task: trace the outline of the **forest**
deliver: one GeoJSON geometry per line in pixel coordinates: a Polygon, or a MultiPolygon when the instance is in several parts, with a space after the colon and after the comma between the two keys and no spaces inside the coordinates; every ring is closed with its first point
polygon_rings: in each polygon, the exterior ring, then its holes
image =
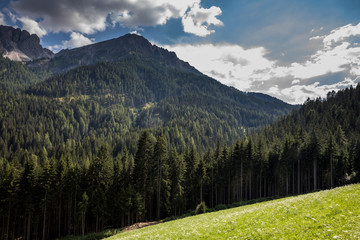
{"type": "Polygon", "coordinates": [[[221,209],[225,206],[252,199],[300,194],[339,186],[360,181],[360,86],[329,93],[325,99],[308,100],[303,106],[292,106],[264,94],[241,92],[231,87],[227,87],[208,77],[197,73],[185,72],[151,60],[132,57],[115,62],[103,62],[88,66],[83,66],[64,73],[52,75],[45,69],[32,69],[23,64],[0,58],[0,212],[0,239],[53,239],[72,234],[79,235],[111,228],[119,228],[141,221],[151,221],[193,213],[197,205],[201,203],[212,209],[221,209]]]}
{"type": "MultiPolygon", "coordinates": [[[[202,201],[211,209],[244,200],[275,196],[284,196],[331,188],[359,181],[360,163],[360,85],[356,87],[329,93],[326,99],[308,100],[302,107],[261,130],[240,138],[235,144],[224,144],[219,140],[215,147],[200,152],[194,144],[189,143],[184,146],[184,150],[177,149],[174,143],[170,142],[162,129],[155,132],[148,130],[138,131],[134,149],[128,149],[126,145],[117,144],[92,136],[79,140],[69,140],[61,144],[56,144],[56,137],[52,140],[57,131],[50,132],[43,138],[34,135],[32,144],[24,139],[24,145],[31,144],[31,149],[23,150],[20,141],[15,137],[3,145],[7,134],[2,126],[1,145],[2,157],[0,161],[1,230],[0,234],[3,239],[13,239],[21,237],[25,239],[46,239],[59,237],[71,234],[83,234],[110,228],[118,228],[140,221],[148,221],[173,216],[178,216],[193,210],[202,201]]],[[[12,123],[9,121],[1,121],[2,125],[12,123]]],[[[24,118],[31,119],[25,114],[24,118]]]]}

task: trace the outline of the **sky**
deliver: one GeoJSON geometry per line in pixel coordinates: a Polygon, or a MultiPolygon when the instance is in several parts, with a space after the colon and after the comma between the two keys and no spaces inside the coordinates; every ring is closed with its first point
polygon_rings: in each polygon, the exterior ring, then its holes
{"type": "Polygon", "coordinates": [[[39,35],[43,46],[55,52],[65,48],[74,48],[118,37],[128,33],[134,33],[144,36],[152,43],[175,52],[179,58],[189,63],[205,74],[225,84],[247,92],[261,92],[278,98],[292,104],[301,104],[309,98],[326,97],[327,92],[357,85],[360,81],[360,0],[200,0],[23,0],[0,0],[0,24],[17,27],[39,35]]]}

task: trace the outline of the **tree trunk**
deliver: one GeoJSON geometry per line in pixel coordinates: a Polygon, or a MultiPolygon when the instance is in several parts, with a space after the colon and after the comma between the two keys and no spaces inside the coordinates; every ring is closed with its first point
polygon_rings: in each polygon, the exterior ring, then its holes
{"type": "Polygon", "coordinates": [[[68,224],[67,223],[68,228],[67,233],[69,235],[71,234],[71,230],[72,218],[72,193],[70,197],[69,196],[68,211],[68,215],[67,219],[68,218],[67,222],[68,224]]]}
{"type": "Polygon", "coordinates": [[[333,165],[332,156],[330,153],[330,176],[331,188],[333,188],[334,187],[333,182],[333,165]]]}
{"type": "Polygon", "coordinates": [[[230,204],[231,192],[231,186],[230,173],[228,173],[228,196],[227,203],[230,204]]]}
{"type": "Polygon", "coordinates": [[[59,204],[58,219],[59,217],[58,222],[58,236],[60,239],[61,235],[61,203],[59,204]]]}
{"type": "Polygon", "coordinates": [[[6,238],[4,239],[9,239],[9,235],[10,223],[11,207],[9,205],[8,213],[7,222],[6,233],[5,232],[6,236],[5,234],[6,238]]]}
{"type": "Polygon", "coordinates": [[[295,168],[293,163],[292,166],[292,193],[295,194],[295,168]]]}
{"type": "Polygon", "coordinates": [[[249,198],[251,201],[252,197],[252,175],[250,171],[249,180],[249,198]]]}
{"type": "Polygon", "coordinates": [[[301,193],[300,184],[300,157],[298,158],[298,162],[297,177],[298,193],[299,195],[301,193]]]}
{"type": "Polygon", "coordinates": [[[85,234],[85,217],[86,215],[85,210],[82,214],[82,236],[86,235],[85,234]]]}
{"type": "Polygon", "coordinates": [[[29,240],[30,240],[31,228],[31,213],[29,213],[28,221],[27,230],[27,235],[26,239],[29,240]]]}
{"type": "Polygon", "coordinates": [[[96,230],[94,231],[98,232],[99,222],[99,218],[97,214],[96,219],[96,230]]]}
{"type": "Polygon", "coordinates": [[[45,198],[45,202],[44,213],[43,222],[43,226],[42,239],[45,240],[46,238],[46,216],[47,212],[46,201],[46,196],[45,198]]]}
{"type": "Polygon", "coordinates": [[[289,193],[289,179],[288,172],[286,172],[286,195],[290,194],[289,193]]]}
{"type": "Polygon", "coordinates": [[[158,178],[157,195],[157,218],[159,221],[160,217],[160,213],[161,197],[161,173],[160,160],[159,158],[161,157],[158,157],[158,178]]]}
{"type": "Polygon", "coordinates": [[[215,207],[214,206],[214,181],[213,177],[214,179],[213,174],[214,176],[213,171],[214,171],[212,166],[211,171],[211,208],[215,207]]]}
{"type": "Polygon", "coordinates": [[[240,177],[240,199],[243,200],[243,163],[241,160],[241,164],[240,177]]]}
{"type": "Polygon", "coordinates": [[[313,162],[313,167],[314,177],[313,181],[314,180],[313,182],[314,186],[314,190],[318,189],[317,188],[317,160],[314,159],[313,162]]]}

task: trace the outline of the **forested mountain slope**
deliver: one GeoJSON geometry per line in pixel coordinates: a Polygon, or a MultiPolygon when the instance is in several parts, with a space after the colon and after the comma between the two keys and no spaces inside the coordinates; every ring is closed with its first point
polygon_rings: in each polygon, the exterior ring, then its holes
{"type": "Polygon", "coordinates": [[[26,67],[25,65],[20,62],[15,62],[1,56],[0,57],[0,90],[15,91],[24,90],[30,86],[40,82],[40,78],[26,67]]]}
{"type": "Polygon", "coordinates": [[[227,197],[241,198],[295,194],[330,188],[353,182],[359,182],[360,178],[360,84],[355,88],[349,88],[336,92],[329,92],[326,99],[307,100],[299,110],[295,110],[287,116],[283,117],[274,123],[238,142],[230,150],[227,167],[230,167],[229,173],[233,179],[228,181],[228,189],[232,189],[227,197]]]}

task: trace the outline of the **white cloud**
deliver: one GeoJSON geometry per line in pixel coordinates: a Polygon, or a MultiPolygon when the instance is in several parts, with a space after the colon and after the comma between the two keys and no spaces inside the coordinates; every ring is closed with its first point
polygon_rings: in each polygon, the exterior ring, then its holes
{"type": "Polygon", "coordinates": [[[135,34],[141,36],[141,35],[138,31],[134,30],[135,31],[131,31],[130,34],[135,34]]]}
{"type": "Polygon", "coordinates": [[[311,33],[323,31],[322,30],[325,28],[321,27],[319,28],[313,28],[311,31],[311,33]]]}
{"type": "Polygon", "coordinates": [[[338,28],[331,31],[329,35],[325,36],[323,40],[324,44],[327,48],[329,48],[334,44],[342,41],[352,36],[360,35],[360,22],[359,24],[354,26],[355,25],[350,24],[338,28]]]}
{"type": "Polygon", "coordinates": [[[70,35],[70,39],[65,41],[64,42],[63,40],[61,45],[56,45],[49,47],[50,50],[55,51],[55,52],[65,48],[73,48],[80,47],[94,43],[94,39],[90,39],[86,37],[80,33],[74,32],[73,31],[70,35]]]}
{"type": "Polygon", "coordinates": [[[22,29],[27,30],[28,32],[32,34],[36,34],[37,36],[41,38],[43,36],[47,34],[47,32],[44,28],[40,27],[38,23],[35,21],[29,18],[25,17],[19,17],[18,19],[22,24],[22,29]]]}
{"type": "Polygon", "coordinates": [[[204,37],[211,34],[215,32],[215,30],[211,30],[208,28],[212,25],[217,26],[223,26],[223,23],[216,17],[222,14],[222,12],[220,8],[214,6],[208,9],[202,8],[200,6],[197,2],[183,17],[182,22],[184,29],[185,32],[194,34],[199,36],[204,37]]]}
{"type": "Polygon", "coordinates": [[[277,89],[277,91],[271,92],[273,96],[283,99],[289,102],[294,103],[301,104],[305,102],[308,98],[313,99],[317,97],[322,97],[322,98],[326,97],[327,93],[331,91],[336,91],[352,86],[356,86],[359,82],[358,78],[353,79],[349,78],[345,78],[344,80],[337,83],[326,85],[322,85],[318,82],[308,85],[296,85],[286,88],[281,89],[277,89]]]}
{"type": "Polygon", "coordinates": [[[267,58],[268,50],[262,47],[258,47],[246,49],[239,45],[233,44],[202,44],[192,45],[186,44],[167,46],[165,47],[177,53],[180,58],[188,62],[202,72],[214,78],[227,85],[230,85],[244,91],[261,91],[269,94],[291,103],[300,103],[310,97],[325,96],[327,91],[339,89],[345,86],[354,85],[360,75],[360,45],[353,41],[349,41],[351,36],[360,36],[360,23],[355,26],[349,25],[333,30],[327,35],[321,37],[324,46],[303,62],[294,62],[286,65],[282,65],[278,62],[267,58]],[[325,83],[326,77],[339,72],[343,76],[347,76],[346,80],[338,79],[339,83],[329,85],[325,83]],[[322,82],[316,84],[312,83],[316,77],[322,77],[322,82]],[[308,85],[301,85],[309,81],[308,85]],[[357,79],[353,81],[350,79],[357,79]]]}
{"type": "Polygon", "coordinates": [[[299,84],[300,82],[300,80],[298,79],[296,79],[291,82],[292,85],[299,84]]]}
{"type": "Polygon", "coordinates": [[[240,89],[247,89],[251,86],[251,82],[255,80],[262,80],[262,77],[274,66],[275,62],[269,60],[264,57],[267,53],[266,49],[262,47],[246,49],[238,45],[230,44],[200,44],[198,45],[182,44],[180,45],[164,46],[164,47],[173,51],[182,59],[188,62],[202,72],[218,80],[227,85],[231,85],[240,89]]]}
{"type": "Polygon", "coordinates": [[[109,26],[118,24],[122,26],[135,28],[139,26],[153,26],[166,24],[169,19],[174,18],[185,18],[199,28],[207,30],[210,25],[220,26],[223,23],[215,17],[222,13],[218,7],[211,7],[207,9],[200,7],[201,0],[174,0],[170,1],[166,0],[124,0],[120,1],[108,0],[89,0],[85,1],[63,0],[52,1],[46,0],[38,0],[16,1],[12,0],[11,3],[12,10],[19,16],[26,16],[32,19],[40,19],[39,24],[45,29],[50,32],[77,32],[89,34],[104,30],[109,26]]]}
{"type": "Polygon", "coordinates": [[[4,14],[1,12],[0,13],[0,25],[6,25],[4,17],[5,18],[4,14]]]}

